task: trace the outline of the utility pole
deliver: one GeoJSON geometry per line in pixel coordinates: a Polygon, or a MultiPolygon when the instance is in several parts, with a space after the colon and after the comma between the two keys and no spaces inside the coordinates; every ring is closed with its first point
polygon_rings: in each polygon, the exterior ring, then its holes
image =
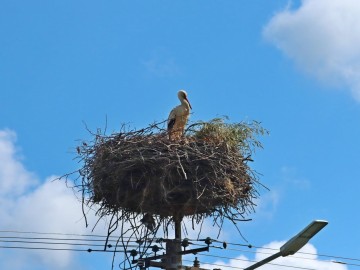
{"type": "Polygon", "coordinates": [[[173,240],[167,240],[166,245],[165,270],[178,270],[182,268],[181,239],[181,226],[182,218],[179,214],[175,214],[173,218],[174,219],[175,235],[175,239],[173,240]]]}
{"type": "Polygon", "coordinates": [[[197,254],[198,252],[209,251],[209,245],[205,247],[182,251],[181,225],[182,220],[183,216],[176,214],[173,216],[175,231],[175,239],[165,239],[166,245],[166,253],[162,255],[159,255],[136,260],[133,260],[132,263],[136,263],[138,264],[144,262],[144,267],[155,267],[164,269],[169,270],[182,270],[186,269],[197,270],[204,270],[199,267],[199,263],[194,263],[194,267],[186,267],[182,265],[182,255],[189,254],[197,254]],[[157,262],[158,259],[161,259],[161,262],[157,262]]]}

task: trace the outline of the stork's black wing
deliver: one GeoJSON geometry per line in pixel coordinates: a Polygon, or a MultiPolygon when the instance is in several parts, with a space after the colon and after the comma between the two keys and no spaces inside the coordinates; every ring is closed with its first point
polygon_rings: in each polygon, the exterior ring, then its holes
{"type": "Polygon", "coordinates": [[[176,120],[175,116],[174,118],[169,119],[167,126],[167,130],[169,131],[172,130],[172,129],[174,126],[176,120]]]}

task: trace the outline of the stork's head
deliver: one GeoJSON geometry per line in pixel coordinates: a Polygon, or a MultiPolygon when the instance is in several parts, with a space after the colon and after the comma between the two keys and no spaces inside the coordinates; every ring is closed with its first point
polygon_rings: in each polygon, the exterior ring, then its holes
{"type": "Polygon", "coordinates": [[[191,109],[192,109],[191,105],[187,97],[187,94],[185,90],[180,90],[178,93],[178,97],[181,102],[184,102],[185,101],[189,104],[190,108],[191,109]]]}

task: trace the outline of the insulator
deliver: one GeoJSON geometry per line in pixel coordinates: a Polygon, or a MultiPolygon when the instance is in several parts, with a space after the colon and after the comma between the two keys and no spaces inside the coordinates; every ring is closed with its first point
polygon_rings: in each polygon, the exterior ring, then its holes
{"type": "Polygon", "coordinates": [[[212,244],[212,239],[209,237],[208,236],[205,240],[205,242],[208,246],[212,244]]]}
{"type": "Polygon", "coordinates": [[[152,247],[152,251],[155,253],[157,253],[160,249],[157,245],[153,245],[152,247]]]}
{"type": "Polygon", "coordinates": [[[200,262],[197,258],[196,256],[194,262],[193,266],[196,267],[200,267],[200,262]]]}
{"type": "Polygon", "coordinates": [[[184,238],[181,243],[182,247],[187,248],[185,247],[189,246],[189,239],[188,238],[184,238]]]}
{"type": "Polygon", "coordinates": [[[130,254],[133,258],[134,257],[138,255],[138,252],[134,249],[133,248],[130,252],[130,254]]]}

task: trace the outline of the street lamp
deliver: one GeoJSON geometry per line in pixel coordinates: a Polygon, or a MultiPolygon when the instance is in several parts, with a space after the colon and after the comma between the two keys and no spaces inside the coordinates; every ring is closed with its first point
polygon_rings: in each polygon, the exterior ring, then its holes
{"type": "Polygon", "coordinates": [[[295,254],[299,250],[316,234],[329,223],[323,220],[316,220],[312,222],[305,228],[303,230],[288,241],[281,247],[280,246],[280,251],[258,262],[253,265],[246,268],[243,270],[252,270],[257,268],[281,256],[285,257],[286,256],[295,254]]]}

